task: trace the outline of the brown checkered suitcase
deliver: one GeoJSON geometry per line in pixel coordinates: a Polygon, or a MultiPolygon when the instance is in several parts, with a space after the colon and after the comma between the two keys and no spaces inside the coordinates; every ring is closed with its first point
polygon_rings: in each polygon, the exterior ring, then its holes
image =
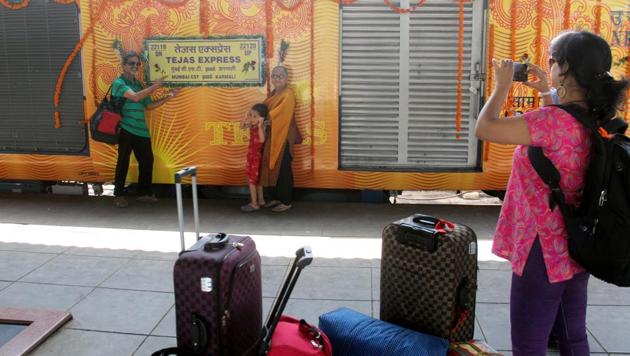
{"type": "Polygon", "coordinates": [[[388,322],[453,341],[467,341],[473,338],[474,328],[475,302],[477,283],[477,244],[475,232],[467,226],[452,223],[422,214],[416,214],[388,225],[383,232],[381,271],[381,287],[380,318],[388,322]]]}
{"type": "Polygon", "coordinates": [[[175,176],[182,251],[173,269],[174,283],[177,347],[158,351],[154,355],[199,355],[226,356],[257,355],[260,341],[262,320],[261,260],[253,240],[247,236],[226,235],[222,233],[209,235],[199,238],[198,213],[196,194],[196,171],[195,166],[178,171],[175,176]],[[188,175],[192,176],[193,200],[197,241],[191,248],[184,249],[182,198],[181,191],[181,179],[188,175]]]}

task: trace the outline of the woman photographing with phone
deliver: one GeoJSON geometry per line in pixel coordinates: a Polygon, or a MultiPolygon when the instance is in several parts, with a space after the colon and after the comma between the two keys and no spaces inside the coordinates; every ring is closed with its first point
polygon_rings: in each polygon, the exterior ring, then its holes
{"type": "MultiPolygon", "coordinates": [[[[493,253],[510,261],[513,269],[510,303],[511,334],[513,355],[546,355],[548,337],[553,332],[558,338],[561,355],[590,355],[585,322],[587,299],[588,273],[569,257],[566,228],[559,209],[550,210],[548,205],[550,192],[530,163],[527,153],[528,146],[539,146],[559,170],[561,177],[560,186],[565,193],[567,205],[576,206],[580,201],[590,154],[591,137],[589,130],[563,108],[570,106],[599,125],[613,118],[628,86],[627,80],[615,80],[610,73],[612,57],[609,45],[600,37],[588,32],[569,32],[557,36],[550,45],[551,84],[557,91],[560,106],[548,105],[515,117],[499,118],[500,112],[507,98],[514,75],[514,63],[510,60],[493,60],[496,81],[494,90],[479,115],[475,130],[477,138],[497,143],[518,145],[514,152],[512,169],[493,242],[493,253]]],[[[525,84],[542,91],[543,101],[549,90],[545,73],[538,67],[531,66],[529,73],[535,80],[525,84]]]]}

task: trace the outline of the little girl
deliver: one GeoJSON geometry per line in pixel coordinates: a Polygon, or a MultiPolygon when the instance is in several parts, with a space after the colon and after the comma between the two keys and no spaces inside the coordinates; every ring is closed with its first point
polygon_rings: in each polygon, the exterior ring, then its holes
{"type": "Polygon", "coordinates": [[[263,195],[263,190],[260,184],[260,167],[262,156],[263,143],[265,142],[265,133],[266,127],[269,122],[267,105],[258,103],[254,105],[241,122],[240,126],[242,129],[249,128],[250,134],[249,145],[247,155],[246,172],[248,179],[251,201],[249,204],[244,205],[240,208],[242,212],[252,212],[260,209],[265,203],[263,195]]]}

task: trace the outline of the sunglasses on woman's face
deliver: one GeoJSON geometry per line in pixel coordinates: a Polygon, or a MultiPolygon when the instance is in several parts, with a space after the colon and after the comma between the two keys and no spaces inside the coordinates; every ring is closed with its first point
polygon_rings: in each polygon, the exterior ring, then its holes
{"type": "Polygon", "coordinates": [[[274,79],[283,79],[286,77],[283,75],[278,74],[275,74],[271,75],[271,78],[274,79]]]}
{"type": "Polygon", "coordinates": [[[125,63],[130,66],[139,66],[139,62],[132,61],[130,62],[125,63]]]}

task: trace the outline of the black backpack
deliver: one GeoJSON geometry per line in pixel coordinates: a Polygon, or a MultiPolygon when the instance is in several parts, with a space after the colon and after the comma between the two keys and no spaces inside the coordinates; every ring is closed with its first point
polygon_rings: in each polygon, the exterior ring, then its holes
{"type": "Polygon", "coordinates": [[[564,218],[568,234],[568,245],[570,257],[594,276],[604,281],[623,287],[630,287],[630,139],[624,135],[628,125],[623,119],[612,119],[601,127],[597,127],[592,120],[588,120],[588,113],[582,108],[575,106],[559,106],[591,131],[592,141],[590,164],[587,169],[582,199],[577,210],[565,205],[564,195],[559,186],[560,174],[554,165],[544,154],[541,148],[530,146],[528,150],[528,156],[532,165],[540,177],[551,189],[549,205],[551,211],[558,205],[564,218]],[[606,138],[600,134],[601,129],[605,130],[606,138]]]}

